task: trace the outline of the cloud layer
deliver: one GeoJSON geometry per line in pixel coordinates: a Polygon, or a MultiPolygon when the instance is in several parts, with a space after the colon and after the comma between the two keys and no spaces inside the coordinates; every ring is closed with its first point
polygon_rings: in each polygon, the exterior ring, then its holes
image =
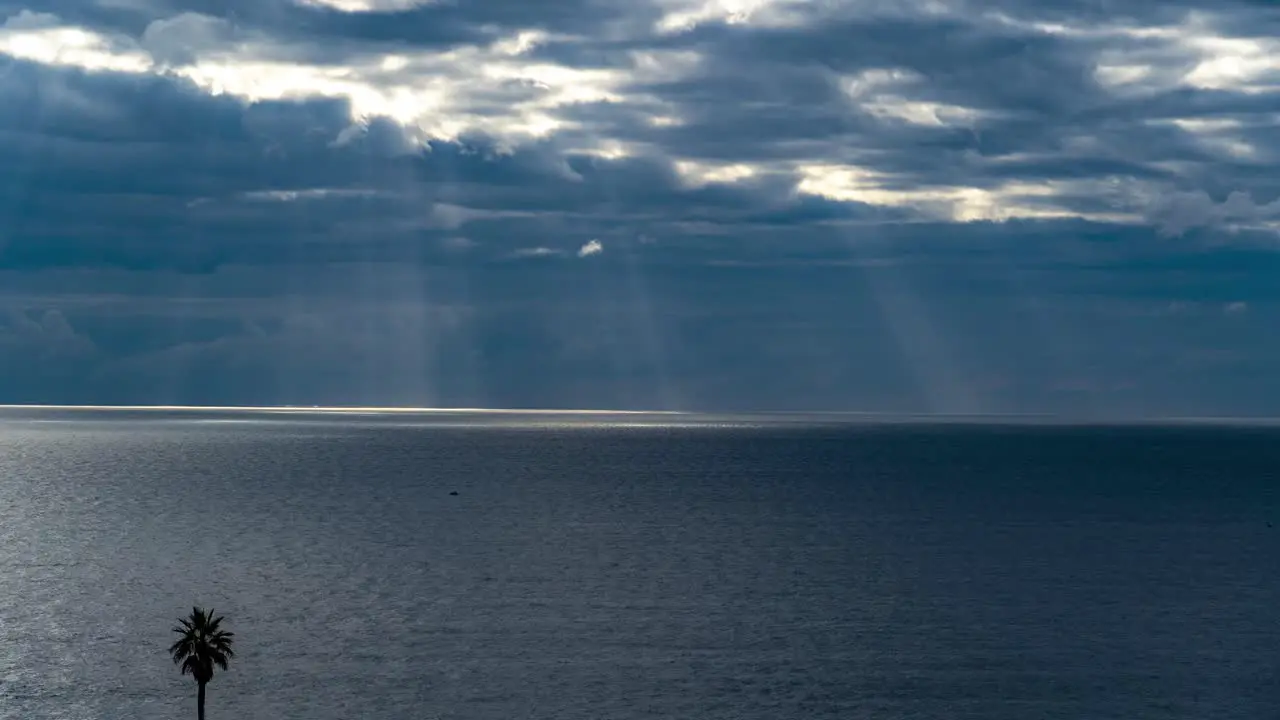
{"type": "Polygon", "coordinates": [[[692,0],[519,2],[90,0],[0,1],[0,362],[0,400],[64,402],[354,403],[676,408],[808,408],[898,411],[1126,414],[1272,413],[1280,388],[1267,371],[1280,349],[1267,329],[1275,311],[1274,248],[1280,228],[1280,182],[1272,170],[1280,152],[1280,13],[1269,1],[1136,1],[1102,14],[1094,2],[692,0]]]}

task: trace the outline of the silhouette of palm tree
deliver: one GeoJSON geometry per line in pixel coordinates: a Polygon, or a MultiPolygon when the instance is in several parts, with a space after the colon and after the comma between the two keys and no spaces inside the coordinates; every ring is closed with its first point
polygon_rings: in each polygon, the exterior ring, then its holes
{"type": "Polygon", "coordinates": [[[181,636],[169,649],[175,664],[179,664],[182,675],[190,674],[198,684],[198,720],[204,720],[205,686],[213,678],[215,666],[226,671],[229,658],[235,657],[232,649],[233,633],[220,629],[223,618],[215,616],[212,610],[206,611],[195,606],[188,617],[179,619],[179,626],[172,629],[181,636]]]}

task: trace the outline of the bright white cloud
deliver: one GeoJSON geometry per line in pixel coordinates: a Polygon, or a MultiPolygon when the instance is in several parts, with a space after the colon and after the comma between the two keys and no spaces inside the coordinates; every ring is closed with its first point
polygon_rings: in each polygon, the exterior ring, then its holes
{"type": "MultiPolygon", "coordinates": [[[[1082,214],[1054,207],[1053,198],[1074,188],[1064,181],[1008,182],[993,189],[961,186],[939,187],[925,187],[907,190],[891,186],[890,177],[862,167],[816,163],[799,165],[796,169],[799,179],[796,191],[834,200],[912,209],[923,216],[939,220],[961,222],[984,221],[1000,221],[1018,218],[1053,218],[1078,217],[1082,214]]],[[[1123,222],[1131,218],[1120,213],[1089,215],[1092,219],[1123,222]]]]}
{"type": "Polygon", "coordinates": [[[979,111],[961,106],[930,102],[913,101],[889,96],[863,103],[862,108],[871,114],[884,119],[900,120],[917,125],[945,127],[950,126],[971,126],[985,115],[979,111]]]}
{"type": "Polygon", "coordinates": [[[1280,88],[1275,79],[1280,71],[1280,39],[1267,37],[1233,37],[1225,35],[1215,26],[1212,15],[1200,12],[1189,14],[1177,25],[1139,26],[1116,24],[1092,25],[1027,21],[999,13],[989,13],[987,17],[999,23],[1036,32],[1101,43],[1117,41],[1099,50],[1095,76],[1104,86],[1120,92],[1139,93],[1182,87],[1224,90],[1248,93],[1277,92],[1280,88]]]}
{"type": "Polygon", "coordinates": [[[1225,36],[1204,14],[1190,14],[1180,25],[1151,27],[1109,26],[1096,27],[1035,24],[1036,29],[1050,33],[1097,41],[1116,40],[1123,41],[1100,50],[1095,75],[1104,86],[1118,92],[1147,93],[1181,87],[1234,91],[1253,94],[1280,91],[1276,78],[1280,72],[1280,39],[1274,38],[1225,36]]]}
{"type": "Polygon", "coordinates": [[[715,183],[732,183],[751,178],[760,173],[757,168],[745,163],[716,163],[683,159],[674,161],[674,168],[682,181],[691,187],[699,187],[715,183]]]}
{"type": "Polygon", "coordinates": [[[537,36],[522,32],[486,47],[469,46],[442,52],[403,53],[377,58],[368,65],[317,66],[264,58],[266,51],[202,56],[193,64],[173,70],[214,93],[228,93],[251,100],[272,100],[314,96],[343,98],[351,101],[355,121],[381,116],[391,118],[420,137],[451,140],[476,131],[512,143],[544,137],[574,127],[562,111],[580,103],[624,101],[621,88],[635,80],[660,79],[663,72],[645,73],[646,61],[630,69],[573,68],[544,62],[530,62],[520,54],[533,46],[537,36]],[[510,96],[510,102],[495,104],[492,97],[510,96]]]}
{"type": "Polygon", "coordinates": [[[551,248],[542,246],[518,249],[512,253],[512,257],[520,258],[554,257],[564,255],[561,250],[551,248]]]}
{"type": "Polygon", "coordinates": [[[601,242],[595,238],[586,243],[578,250],[577,255],[580,258],[584,258],[597,255],[603,252],[604,248],[601,242]]]}
{"type": "Polygon", "coordinates": [[[451,140],[470,133],[481,133],[512,143],[539,138],[573,127],[562,111],[580,103],[635,101],[636,97],[624,97],[622,88],[635,81],[672,79],[697,60],[690,52],[637,51],[631,68],[577,68],[529,59],[527,53],[549,37],[541,31],[520,31],[485,45],[464,46],[444,51],[407,51],[376,56],[360,64],[336,65],[308,64],[289,58],[288,48],[262,35],[231,40],[233,28],[223,20],[189,12],[150,24],[139,43],[125,37],[111,38],[62,23],[56,16],[23,11],[0,27],[0,54],[45,63],[134,73],[165,72],[186,78],[212,94],[229,94],[251,101],[322,97],[350,100],[355,124],[372,117],[389,117],[419,137],[451,140]],[[506,95],[509,102],[493,102],[506,95]]]}
{"type": "Polygon", "coordinates": [[[873,68],[842,78],[841,84],[847,95],[856,100],[873,97],[880,93],[893,88],[899,88],[924,81],[924,77],[918,73],[909,69],[888,67],[890,68],[873,68]]]}
{"type": "Polygon", "coordinates": [[[243,193],[243,198],[250,201],[267,202],[290,202],[308,200],[316,200],[338,198],[362,198],[375,197],[382,193],[375,190],[352,189],[346,188],[304,188],[300,189],[255,191],[243,193]]]}
{"type": "Polygon", "coordinates": [[[1171,125],[1193,136],[1207,150],[1235,160],[1263,160],[1260,149],[1243,136],[1245,126],[1241,121],[1230,118],[1178,118],[1173,120],[1151,123],[1155,125],[1171,125]]]}
{"type": "Polygon", "coordinates": [[[817,25],[830,16],[856,16],[864,19],[881,18],[908,18],[954,16],[957,12],[955,0],[828,0],[822,3],[811,0],[655,0],[662,14],[654,28],[658,33],[679,33],[709,22],[760,27],[794,27],[817,25]]]}
{"type": "Polygon", "coordinates": [[[659,5],[664,11],[655,29],[663,33],[669,33],[686,31],[704,23],[750,24],[754,25],[781,26],[800,24],[804,18],[803,11],[812,4],[806,0],[660,0],[659,5]]]}
{"type": "Polygon", "coordinates": [[[905,205],[906,196],[902,193],[881,189],[882,177],[873,171],[852,165],[841,166],[821,163],[799,165],[797,172],[800,178],[797,188],[799,192],[839,201],[851,201],[881,205],[905,205]]]}
{"type": "Polygon", "coordinates": [[[1280,73],[1280,39],[1232,38],[1201,34],[1194,28],[1179,42],[1199,55],[1199,61],[1191,72],[1185,76],[1184,82],[1193,87],[1205,89],[1231,90],[1248,93],[1279,92],[1280,88],[1276,78],[1280,73]]]}
{"type": "Polygon", "coordinates": [[[876,68],[858,73],[843,79],[840,84],[853,105],[862,111],[883,119],[893,121],[903,121],[920,126],[972,126],[987,115],[975,109],[957,105],[910,99],[909,93],[924,86],[927,80],[916,72],[903,68],[876,68]]]}
{"type": "Polygon", "coordinates": [[[1095,76],[1101,85],[1115,91],[1121,91],[1132,88],[1140,88],[1148,82],[1154,73],[1154,69],[1152,65],[1145,64],[1101,61],[1095,68],[1095,76]]]}
{"type": "Polygon", "coordinates": [[[351,13],[368,12],[384,12],[410,9],[424,5],[430,4],[435,0],[293,0],[297,5],[329,8],[343,12],[351,13]]]}
{"type": "Polygon", "coordinates": [[[146,72],[152,67],[151,57],[126,43],[113,42],[110,38],[81,28],[61,25],[56,16],[24,10],[0,24],[0,53],[18,59],[50,65],[79,67],[89,70],[103,70],[134,73],[146,72]]]}

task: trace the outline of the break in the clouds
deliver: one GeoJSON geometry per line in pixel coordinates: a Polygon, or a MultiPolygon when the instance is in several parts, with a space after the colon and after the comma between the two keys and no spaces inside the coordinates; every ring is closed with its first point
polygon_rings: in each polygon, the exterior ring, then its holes
{"type": "Polygon", "coordinates": [[[545,0],[221,0],[0,0],[0,402],[323,403],[684,409],[799,408],[926,412],[1055,412],[1102,415],[1273,413],[1280,404],[1277,286],[1280,240],[1280,7],[1270,0],[1040,0],[545,0]]]}

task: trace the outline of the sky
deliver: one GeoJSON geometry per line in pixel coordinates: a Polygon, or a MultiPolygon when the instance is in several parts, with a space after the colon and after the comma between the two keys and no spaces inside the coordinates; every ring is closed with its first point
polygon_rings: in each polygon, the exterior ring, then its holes
{"type": "Polygon", "coordinates": [[[0,403],[338,405],[686,410],[821,410],[953,414],[1045,413],[1095,418],[1280,415],[1280,3],[1265,0],[0,0],[0,403]]]}

